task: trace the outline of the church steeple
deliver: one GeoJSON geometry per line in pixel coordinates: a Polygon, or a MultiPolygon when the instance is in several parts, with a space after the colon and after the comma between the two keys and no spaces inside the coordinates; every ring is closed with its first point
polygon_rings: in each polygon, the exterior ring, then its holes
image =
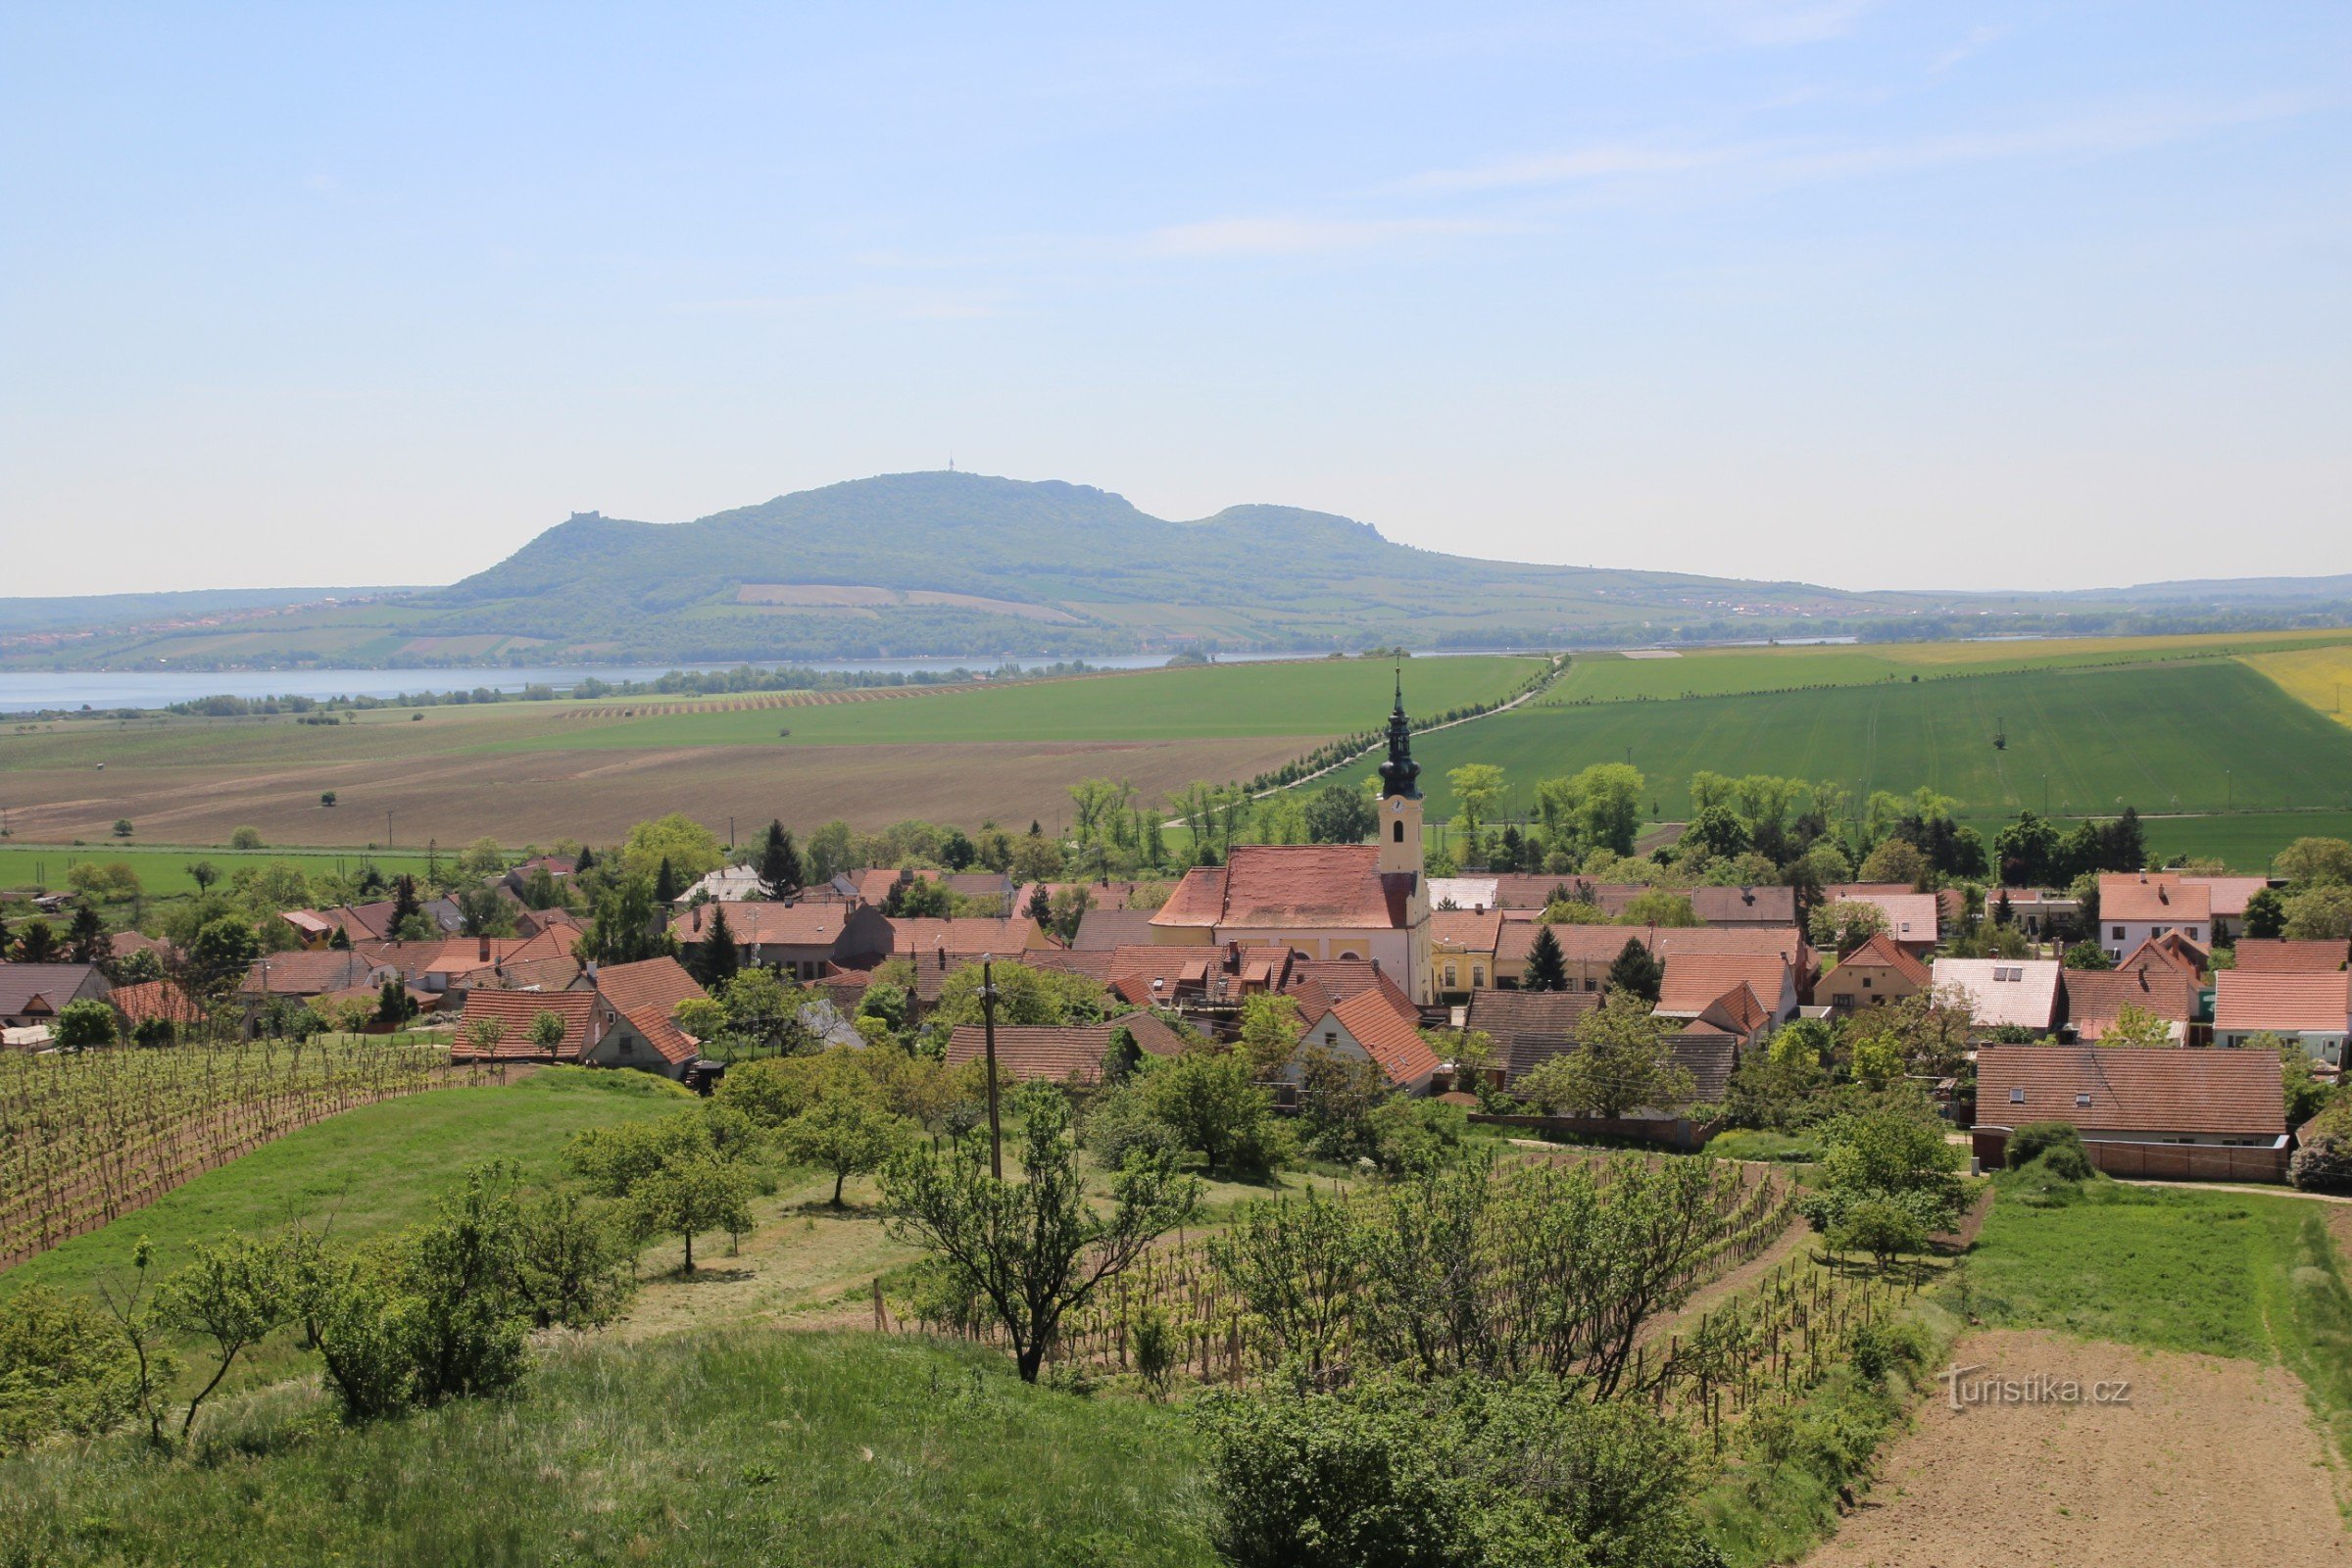
{"type": "Polygon", "coordinates": [[[1388,758],[1379,767],[1383,800],[1400,797],[1411,800],[1421,799],[1416,785],[1420,766],[1411,757],[1409,724],[1401,701],[1401,668],[1396,671],[1396,701],[1387,725],[1388,758]]]}

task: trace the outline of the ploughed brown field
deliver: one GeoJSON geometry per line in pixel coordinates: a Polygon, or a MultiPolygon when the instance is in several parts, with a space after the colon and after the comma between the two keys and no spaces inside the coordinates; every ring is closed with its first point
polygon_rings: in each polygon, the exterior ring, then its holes
{"type": "Polygon", "coordinates": [[[465,753],[239,766],[218,762],[16,770],[3,775],[11,828],[20,842],[106,841],[117,818],[130,818],[141,842],[222,843],[238,826],[253,826],[271,844],[331,846],[384,843],[388,809],[394,845],[461,844],[485,835],[515,845],[565,835],[602,843],[617,838],[635,821],[676,810],[722,828],[731,813],[746,832],[776,816],[802,829],[838,817],[862,830],[912,817],[973,826],[985,819],[1022,826],[1039,817],[1051,831],[1067,812],[1069,784],[1096,775],[1127,779],[1153,802],[1191,781],[1247,778],[1319,744],[1314,737],[1155,741],[774,747],[761,746],[465,753]],[[326,790],[337,792],[337,808],[318,805],[326,790]]]}
{"type": "Polygon", "coordinates": [[[2297,1379],[2280,1366],[2222,1357],[2142,1349],[2038,1332],[1993,1331],[1967,1335],[1952,1352],[1958,1364],[2022,1382],[2038,1375],[2087,1384],[2129,1380],[2130,1403],[1981,1405],[1954,1411],[1939,1386],[1923,1406],[1915,1429],[1895,1446],[1860,1508],[1806,1561],[1806,1568],[1982,1568],[2051,1564],[2097,1568],[2186,1568],[2193,1564],[2352,1564],[2352,1538],[2338,1509],[2336,1478],[2297,1379]]]}

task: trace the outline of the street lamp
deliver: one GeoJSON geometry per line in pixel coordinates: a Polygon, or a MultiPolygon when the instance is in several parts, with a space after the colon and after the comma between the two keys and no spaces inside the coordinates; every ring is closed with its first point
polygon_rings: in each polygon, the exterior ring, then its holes
{"type": "Polygon", "coordinates": [[[993,982],[993,955],[983,954],[983,980],[980,996],[983,1010],[987,1106],[990,1134],[992,1178],[1002,1181],[1002,1145],[999,1109],[998,1072],[994,1021],[995,1007],[998,994],[993,982]]]}

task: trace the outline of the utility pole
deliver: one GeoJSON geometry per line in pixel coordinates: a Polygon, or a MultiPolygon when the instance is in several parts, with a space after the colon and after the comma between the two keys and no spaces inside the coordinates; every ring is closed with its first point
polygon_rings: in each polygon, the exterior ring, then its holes
{"type": "Polygon", "coordinates": [[[994,1020],[997,992],[993,982],[993,955],[983,954],[983,983],[980,994],[983,1008],[987,1105],[990,1134],[992,1178],[1002,1181],[1002,1144],[999,1105],[998,1074],[994,1020]]]}
{"type": "Polygon", "coordinates": [[[387,823],[386,834],[386,845],[387,851],[393,847],[393,821],[394,813],[392,809],[387,809],[386,814],[387,823]]]}

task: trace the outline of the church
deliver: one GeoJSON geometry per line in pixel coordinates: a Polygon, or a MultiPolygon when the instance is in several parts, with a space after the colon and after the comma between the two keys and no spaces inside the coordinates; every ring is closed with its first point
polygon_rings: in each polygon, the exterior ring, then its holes
{"type": "Polygon", "coordinates": [[[1378,839],[1371,845],[1236,845],[1226,865],[1192,868],[1151,923],[1155,944],[1181,946],[1281,944],[1314,958],[1373,960],[1419,1005],[1436,1001],[1431,961],[1431,908],[1423,858],[1423,809],[1399,677],[1395,707],[1387,724],[1387,759],[1381,765],[1378,839]]]}

